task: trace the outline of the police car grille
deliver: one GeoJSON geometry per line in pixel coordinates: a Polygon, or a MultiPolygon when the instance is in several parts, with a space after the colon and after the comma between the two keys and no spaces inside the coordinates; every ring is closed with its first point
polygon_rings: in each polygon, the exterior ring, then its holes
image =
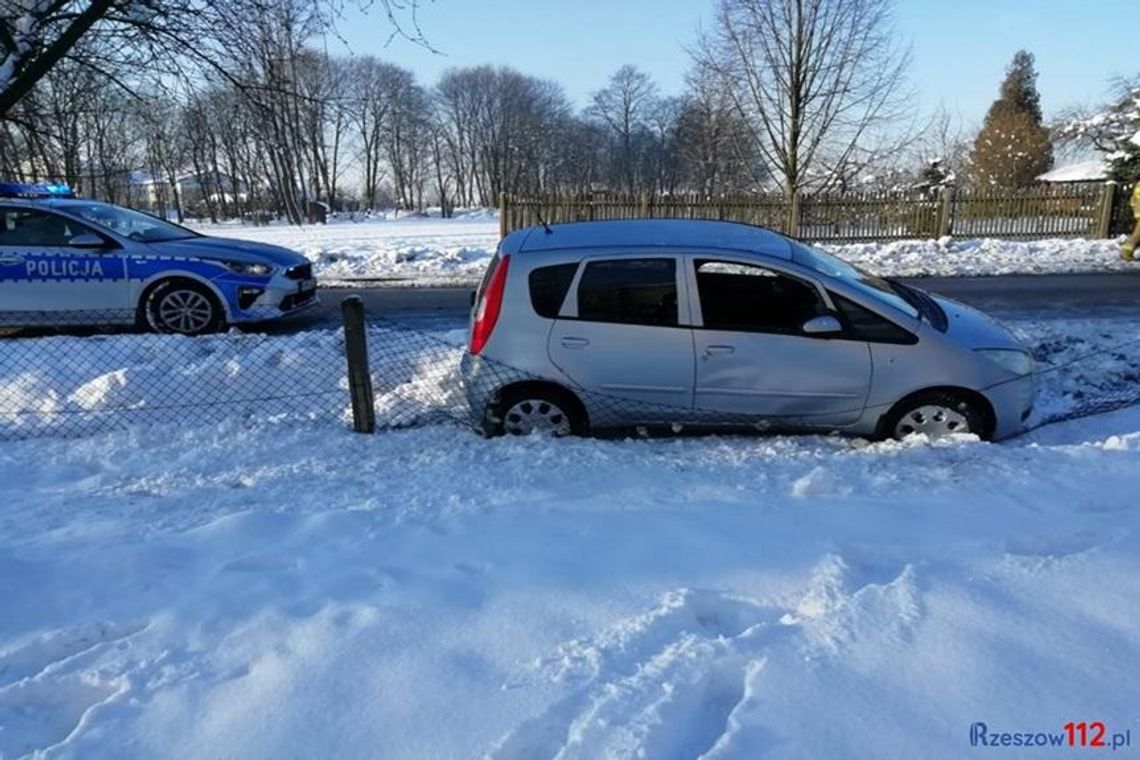
{"type": "Polygon", "coordinates": [[[287,278],[295,280],[304,280],[312,278],[312,266],[309,262],[305,264],[293,266],[286,270],[285,274],[287,278]]]}
{"type": "Polygon", "coordinates": [[[317,295],[315,289],[302,293],[287,295],[280,303],[279,308],[283,311],[289,311],[305,305],[313,301],[317,295]]]}

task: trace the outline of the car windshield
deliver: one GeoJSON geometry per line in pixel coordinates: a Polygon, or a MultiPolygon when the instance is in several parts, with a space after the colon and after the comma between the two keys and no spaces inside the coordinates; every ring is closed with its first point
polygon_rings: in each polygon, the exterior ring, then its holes
{"type": "Polygon", "coordinates": [[[67,204],[66,211],[85,220],[129,239],[144,242],[160,242],[198,237],[197,233],[178,225],[148,214],[104,203],[91,202],[78,204],[67,204]]]}
{"type": "Polygon", "coordinates": [[[842,280],[868,295],[901,311],[909,316],[917,318],[921,316],[921,311],[888,280],[870,274],[853,265],[827,253],[812,248],[796,241],[790,241],[795,261],[820,273],[842,280]]]}

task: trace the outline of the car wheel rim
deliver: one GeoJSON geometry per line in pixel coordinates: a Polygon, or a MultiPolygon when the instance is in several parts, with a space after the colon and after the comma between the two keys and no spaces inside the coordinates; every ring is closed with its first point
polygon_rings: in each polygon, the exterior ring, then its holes
{"type": "Polygon", "coordinates": [[[539,399],[526,399],[517,402],[508,409],[504,418],[504,428],[507,433],[518,435],[525,435],[533,433],[544,433],[556,436],[565,436],[571,433],[570,419],[562,409],[550,401],[539,399]]]}
{"type": "Polygon", "coordinates": [[[912,434],[924,434],[932,438],[971,432],[969,421],[965,415],[955,409],[940,405],[924,405],[908,411],[899,421],[895,429],[895,437],[900,439],[912,434]]]}
{"type": "Polygon", "coordinates": [[[199,292],[190,290],[178,290],[167,294],[161,301],[158,308],[158,316],[165,327],[178,332],[187,333],[200,332],[209,326],[214,316],[214,310],[208,298],[199,292]]]}

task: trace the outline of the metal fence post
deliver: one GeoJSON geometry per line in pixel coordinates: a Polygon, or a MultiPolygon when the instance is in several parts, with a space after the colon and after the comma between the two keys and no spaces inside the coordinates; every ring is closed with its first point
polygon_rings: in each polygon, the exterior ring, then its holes
{"type": "Polygon", "coordinates": [[[361,433],[373,433],[375,429],[375,416],[374,395],[369,364],[364,319],[364,307],[360,296],[351,296],[344,299],[341,304],[350,395],[352,406],[354,431],[361,433]]]}
{"type": "Polygon", "coordinates": [[[1101,205],[1095,233],[1098,238],[1105,239],[1110,237],[1111,233],[1113,210],[1114,211],[1116,183],[1115,181],[1107,181],[1102,189],[1101,205]]]}

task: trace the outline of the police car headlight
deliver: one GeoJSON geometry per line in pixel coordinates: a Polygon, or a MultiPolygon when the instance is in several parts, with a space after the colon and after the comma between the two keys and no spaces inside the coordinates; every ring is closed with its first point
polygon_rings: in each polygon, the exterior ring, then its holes
{"type": "Polygon", "coordinates": [[[1029,375],[1034,372],[1035,364],[1033,357],[1027,352],[1014,349],[976,349],[976,351],[1010,372],[1019,375],[1029,375]]]}
{"type": "Polygon", "coordinates": [[[237,274],[259,276],[265,276],[269,275],[273,272],[273,268],[270,264],[230,261],[222,261],[221,263],[233,272],[237,274]]]}

